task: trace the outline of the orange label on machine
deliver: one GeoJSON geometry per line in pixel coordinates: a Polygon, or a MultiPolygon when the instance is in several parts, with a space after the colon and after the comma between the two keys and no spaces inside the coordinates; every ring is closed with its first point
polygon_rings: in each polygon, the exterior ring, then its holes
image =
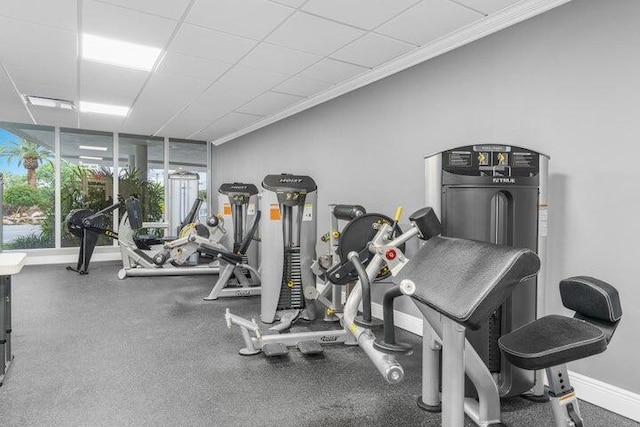
{"type": "Polygon", "coordinates": [[[231,209],[231,205],[229,204],[224,204],[223,209],[223,215],[231,215],[232,211],[231,209]]]}
{"type": "Polygon", "coordinates": [[[275,221],[281,220],[281,216],[279,206],[278,204],[271,204],[270,207],[270,220],[275,221]]]}

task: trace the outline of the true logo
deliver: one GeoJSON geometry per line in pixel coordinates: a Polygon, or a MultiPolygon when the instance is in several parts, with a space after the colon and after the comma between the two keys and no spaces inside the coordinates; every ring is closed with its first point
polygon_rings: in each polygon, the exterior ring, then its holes
{"type": "Polygon", "coordinates": [[[516,182],[515,178],[496,178],[494,177],[492,182],[494,183],[511,184],[515,184],[516,182]]]}

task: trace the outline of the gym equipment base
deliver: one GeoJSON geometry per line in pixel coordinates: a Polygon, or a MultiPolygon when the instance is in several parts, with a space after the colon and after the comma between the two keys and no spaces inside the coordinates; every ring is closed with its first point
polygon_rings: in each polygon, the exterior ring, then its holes
{"type": "Polygon", "coordinates": [[[210,297],[202,298],[206,301],[214,301],[219,298],[238,297],[244,297],[257,296],[261,295],[262,288],[259,286],[231,286],[223,289],[219,291],[218,295],[214,298],[208,298],[210,297]]]}
{"type": "Polygon", "coordinates": [[[192,267],[167,267],[149,268],[139,267],[119,270],[118,277],[121,281],[127,277],[158,276],[176,276],[199,275],[208,275],[219,274],[220,270],[218,266],[214,267],[204,266],[196,266],[192,267]]]}
{"type": "MultiPolygon", "coordinates": [[[[249,355],[258,354],[266,346],[273,345],[271,346],[297,347],[302,344],[304,351],[305,347],[311,347],[309,342],[314,341],[318,345],[343,343],[347,345],[355,345],[356,343],[351,335],[347,333],[344,329],[313,331],[286,333],[278,333],[265,335],[253,318],[251,321],[232,314],[227,310],[225,316],[229,329],[233,325],[239,326],[246,346],[238,352],[242,355],[249,355]],[[256,335],[251,337],[251,332],[256,335]]],[[[284,355],[285,353],[278,351],[273,355],[284,355]]],[[[317,354],[317,352],[310,351],[305,354],[317,354]]]]}

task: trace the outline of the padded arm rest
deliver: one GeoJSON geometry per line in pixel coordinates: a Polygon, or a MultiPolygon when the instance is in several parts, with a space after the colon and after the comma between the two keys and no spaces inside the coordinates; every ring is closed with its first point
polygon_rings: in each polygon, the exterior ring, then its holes
{"type": "Polygon", "coordinates": [[[563,305],[581,315],[601,320],[612,322],[616,322],[621,318],[622,314],[618,292],[615,288],[607,283],[592,277],[584,276],[576,276],[561,281],[559,286],[563,305]]]}
{"type": "Polygon", "coordinates": [[[515,285],[537,274],[541,263],[538,257],[532,250],[500,246],[489,243],[436,236],[427,241],[419,251],[393,280],[399,284],[404,278],[415,282],[416,290],[411,297],[470,329],[478,329],[481,325],[504,301],[511,293],[515,285]]]}

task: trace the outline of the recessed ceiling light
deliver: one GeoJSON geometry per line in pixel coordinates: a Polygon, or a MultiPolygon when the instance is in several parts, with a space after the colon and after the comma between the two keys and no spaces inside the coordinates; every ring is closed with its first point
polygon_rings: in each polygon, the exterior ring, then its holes
{"type": "Polygon", "coordinates": [[[23,95],[27,103],[34,106],[41,106],[45,107],[58,108],[70,110],[74,110],[75,108],[73,101],[59,99],[53,98],[42,97],[31,95],[23,95]]]}
{"type": "Polygon", "coordinates": [[[82,101],[80,101],[79,104],[80,112],[96,113],[113,115],[122,116],[126,116],[129,111],[129,107],[125,106],[118,106],[114,105],[104,104],[82,101]]]}
{"type": "Polygon", "coordinates": [[[83,59],[111,64],[125,67],[150,71],[153,67],[162,49],[153,47],[126,42],[87,34],[83,34],[82,43],[82,55],[83,59]]]}
{"type": "Polygon", "coordinates": [[[95,160],[100,161],[105,160],[101,157],[87,156],[81,156],[83,155],[79,156],[80,159],[89,160],[95,160]]]}
{"type": "Polygon", "coordinates": [[[80,144],[79,149],[87,150],[100,151],[107,151],[108,148],[106,147],[94,146],[81,145],[80,144]]]}

